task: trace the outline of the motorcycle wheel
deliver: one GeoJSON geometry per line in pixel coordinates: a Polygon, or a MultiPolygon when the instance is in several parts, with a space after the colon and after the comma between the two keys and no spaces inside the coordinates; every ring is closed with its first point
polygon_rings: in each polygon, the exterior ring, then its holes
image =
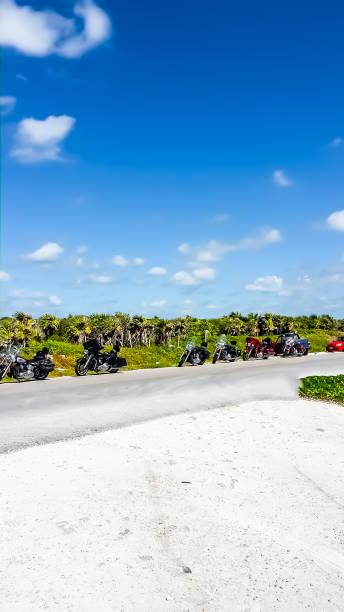
{"type": "Polygon", "coordinates": [[[179,364],[178,362],[178,367],[182,367],[182,366],[186,360],[186,355],[183,354],[180,359],[179,364]]]}
{"type": "Polygon", "coordinates": [[[215,364],[218,358],[217,354],[215,353],[214,352],[213,357],[212,363],[215,364]]]}
{"type": "Polygon", "coordinates": [[[244,361],[247,361],[249,358],[249,354],[245,351],[244,350],[242,357],[244,361]]]}
{"type": "Polygon", "coordinates": [[[112,368],[109,370],[109,373],[117,373],[119,369],[120,368],[114,368],[116,367],[112,368]]]}
{"type": "Polygon", "coordinates": [[[269,355],[267,354],[263,354],[262,357],[262,359],[268,359],[269,355]]]}
{"type": "Polygon", "coordinates": [[[43,370],[40,369],[35,372],[34,377],[37,380],[45,380],[50,372],[43,370]]]}
{"type": "Polygon", "coordinates": [[[81,358],[76,362],[75,367],[75,372],[77,376],[84,376],[87,374],[88,370],[85,366],[86,366],[87,359],[85,358],[81,358]]]}

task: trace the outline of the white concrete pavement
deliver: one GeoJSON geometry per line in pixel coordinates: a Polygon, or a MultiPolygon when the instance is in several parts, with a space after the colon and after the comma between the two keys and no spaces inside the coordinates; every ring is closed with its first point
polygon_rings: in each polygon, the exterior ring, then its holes
{"type": "Polygon", "coordinates": [[[344,354],[319,353],[297,358],[285,359],[278,357],[262,361],[255,360],[248,362],[238,361],[231,364],[209,364],[197,367],[170,368],[121,372],[114,375],[93,375],[82,378],[75,377],[6,384],[0,385],[0,452],[7,452],[34,445],[68,439],[153,419],[168,415],[237,404],[258,399],[296,399],[299,377],[314,374],[336,374],[344,371],[344,354]]]}

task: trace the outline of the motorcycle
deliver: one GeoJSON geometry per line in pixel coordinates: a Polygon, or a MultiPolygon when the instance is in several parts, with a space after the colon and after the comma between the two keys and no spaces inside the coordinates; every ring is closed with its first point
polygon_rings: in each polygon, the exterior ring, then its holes
{"type": "Polygon", "coordinates": [[[89,371],[93,371],[97,373],[114,373],[118,372],[119,368],[127,365],[126,359],[118,356],[120,346],[118,343],[114,344],[112,350],[109,352],[100,352],[103,348],[96,340],[90,339],[84,343],[84,356],[78,359],[75,365],[75,372],[77,376],[85,376],[89,371]]]}
{"type": "Polygon", "coordinates": [[[9,346],[0,356],[0,380],[2,380],[6,375],[17,380],[31,379],[42,380],[46,379],[49,373],[54,370],[55,366],[48,357],[48,349],[44,348],[40,351],[37,352],[33,359],[25,359],[20,356],[20,348],[13,346],[9,346]]]}
{"type": "Polygon", "coordinates": [[[231,341],[229,345],[225,335],[221,335],[217,340],[214,351],[212,363],[215,364],[218,359],[225,362],[234,362],[236,358],[241,355],[241,351],[236,348],[236,341],[231,341]]]}
{"type": "Polygon", "coordinates": [[[301,339],[299,335],[295,333],[287,333],[289,334],[284,334],[278,338],[275,349],[276,353],[280,353],[283,357],[294,356],[303,356],[308,354],[310,346],[308,339],[301,339]]]}
{"type": "Polygon", "coordinates": [[[244,361],[245,361],[251,358],[262,359],[268,359],[269,355],[274,355],[275,353],[274,347],[272,342],[270,338],[266,338],[261,341],[259,339],[251,337],[246,337],[246,346],[242,356],[244,361]]]}
{"type": "Polygon", "coordinates": [[[203,365],[206,359],[210,358],[210,353],[206,349],[207,344],[205,341],[200,347],[196,345],[194,341],[189,341],[186,346],[178,364],[178,367],[180,367],[186,362],[187,362],[194,366],[199,365],[203,365]]]}

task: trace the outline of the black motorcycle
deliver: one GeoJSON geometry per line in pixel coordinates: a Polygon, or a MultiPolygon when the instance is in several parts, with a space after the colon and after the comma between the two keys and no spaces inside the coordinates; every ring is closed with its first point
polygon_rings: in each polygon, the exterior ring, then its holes
{"type": "Polygon", "coordinates": [[[112,350],[109,352],[100,352],[103,348],[96,340],[90,339],[84,343],[84,355],[82,358],[78,359],[75,365],[75,372],[77,376],[85,376],[90,371],[98,373],[116,373],[120,367],[123,367],[127,365],[126,359],[119,357],[118,354],[121,346],[117,343],[114,344],[112,350]]]}
{"type": "Polygon", "coordinates": [[[187,343],[187,344],[182,355],[178,364],[178,367],[180,367],[186,362],[187,362],[194,366],[197,365],[203,365],[206,359],[210,358],[210,353],[206,348],[207,344],[206,342],[202,343],[200,347],[196,346],[195,342],[191,341],[187,343]]]}
{"type": "Polygon", "coordinates": [[[241,351],[236,348],[236,341],[231,341],[229,345],[225,336],[223,335],[217,339],[213,355],[213,359],[212,361],[214,365],[218,359],[225,362],[234,362],[237,357],[240,357],[241,351]]]}
{"type": "Polygon", "coordinates": [[[42,380],[46,379],[49,373],[54,370],[55,366],[48,357],[49,352],[47,348],[43,348],[42,350],[37,352],[33,359],[25,359],[19,356],[20,350],[16,347],[10,345],[0,356],[0,380],[2,380],[6,375],[19,381],[21,380],[30,379],[42,380]]]}

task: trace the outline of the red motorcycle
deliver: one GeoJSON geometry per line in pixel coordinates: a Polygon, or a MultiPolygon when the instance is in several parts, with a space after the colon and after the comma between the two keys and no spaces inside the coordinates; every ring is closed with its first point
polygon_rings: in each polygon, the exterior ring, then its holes
{"type": "Polygon", "coordinates": [[[251,337],[246,337],[246,346],[243,352],[243,360],[245,361],[251,358],[262,359],[267,359],[271,355],[275,355],[275,347],[270,338],[266,338],[261,341],[259,339],[251,337]]]}

